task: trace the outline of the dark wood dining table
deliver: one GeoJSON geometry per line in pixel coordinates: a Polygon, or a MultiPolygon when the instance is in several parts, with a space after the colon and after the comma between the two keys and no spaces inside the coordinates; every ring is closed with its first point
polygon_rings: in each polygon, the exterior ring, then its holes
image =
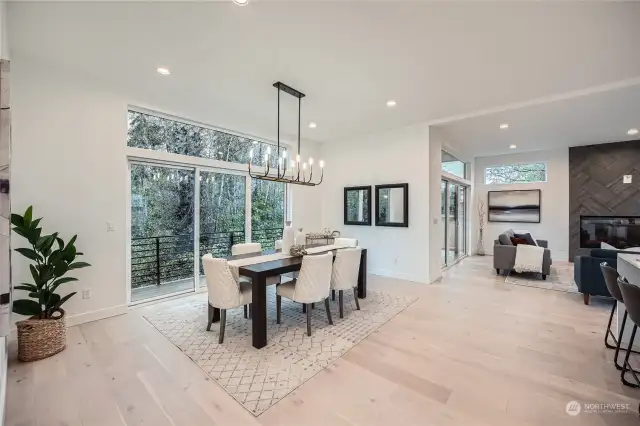
{"type": "MultiPolygon", "coordinates": [[[[300,270],[302,262],[302,256],[298,256],[239,267],[239,275],[250,278],[252,282],[252,344],[257,350],[267,345],[267,277],[278,277],[283,274],[300,270]]],[[[358,297],[362,299],[366,298],[366,288],[367,284],[366,273],[367,249],[362,249],[361,259],[357,285],[358,289],[358,297]]],[[[252,253],[227,257],[228,261],[277,253],[281,250],[267,250],[260,253],[252,253]]],[[[213,307],[213,322],[218,322],[220,318],[220,310],[213,307]]],[[[325,246],[325,244],[316,244],[306,246],[312,248],[325,246]]],[[[331,250],[335,256],[337,249],[331,250]]]]}

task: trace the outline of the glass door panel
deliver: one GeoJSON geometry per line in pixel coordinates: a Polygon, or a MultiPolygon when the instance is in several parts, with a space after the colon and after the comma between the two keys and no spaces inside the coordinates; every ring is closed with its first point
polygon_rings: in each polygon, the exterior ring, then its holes
{"type": "MultiPolygon", "coordinates": [[[[215,257],[226,257],[231,255],[231,249],[232,245],[245,242],[245,216],[246,180],[245,176],[212,171],[200,171],[200,207],[199,230],[200,234],[199,245],[199,259],[204,255],[210,253],[215,257]]],[[[202,278],[204,274],[200,259],[199,266],[201,278],[200,285],[205,286],[207,281],[202,278]]]]}
{"type": "Polygon", "coordinates": [[[466,187],[460,186],[459,188],[458,205],[457,237],[458,257],[460,257],[467,254],[466,245],[467,214],[466,210],[466,187]]]}
{"type": "Polygon", "coordinates": [[[194,289],[194,216],[195,170],[131,163],[131,301],[134,302],[194,289]]]}
{"type": "Polygon", "coordinates": [[[447,197],[447,182],[442,180],[441,185],[441,215],[442,239],[443,237],[441,252],[441,265],[446,267],[447,261],[447,223],[446,219],[447,197]]]}
{"type": "Polygon", "coordinates": [[[252,179],[251,194],[252,200],[251,204],[252,208],[251,216],[252,242],[257,242],[261,244],[263,250],[275,248],[275,241],[282,238],[285,216],[285,202],[286,184],[279,182],[275,182],[252,179]]]}
{"type": "Polygon", "coordinates": [[[456,184],[448,183],[448,206],[447,229],[447,241],[448,245],[447,250],[448,257],[447,258],[448,264],[452,264],[459,256],[459,251],[457,234],[458,226],[458,189],[460,187],[456,184]]]}

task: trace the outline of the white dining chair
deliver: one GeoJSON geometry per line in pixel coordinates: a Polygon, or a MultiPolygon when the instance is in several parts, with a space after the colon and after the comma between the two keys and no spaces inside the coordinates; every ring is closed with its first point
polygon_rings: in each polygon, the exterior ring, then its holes
{"type": "Polygon", "coordinates": [[[240,243],[238,244],[234,244],[231,248],[231,252],[233,256],[237,255],[253,253],[258,253],[262,251],[261,244],[259,243],[240,243]]]}
{"type": "MultiPolygon", "coordinates": [[[[262,248],[260,243],[239,243],[232,246],[231,249],[232,255],[238,255],[256,253],[262,253],[262,248]]],[[[283,280],[279,277],[268,277],[267,280],[267,285],[279,285],[283,280]]],[[[244,312],[244,318],[251,318],[250,306],[248,310],[245,305],[244,312]]],[[[241,282],[247,282],[251,285],[251,279],[246,277],[241,276],[240,279],[241,282]]]]}
{"type": "Polygon", "coordinates": [[[339,316],[343,319],[343,302],[345,290],[353,290],[354,300],[358,311],[360,309],[357,292],[358,278],[362,249],[357,248],[342,249],[337,251],[332,270],[331,285],[332,292],[339,291],[339,316]]]}
{"type": "Polygon", "coordinates": [[[210,331],[213,320],[213,309],[216,308],[220,309],[220,329],[219,344],[223,343],[226,321],[226,310],[240,307],[250,305],[252,300],[252,287],[250,282],[240,281],[236,273],[230,268],[226,259],[214,258],[211,254],[207,254],[202,257],[202,262],[207,284],[208,294],[208,316],[207,331],[210,331]]]}
{"type": "Polygon", "coordinates": [[[281,316],[281,298],[285,297],[295,302],[301,303],[306,306],[307,320],[307,334],[311,337],[311,326],[312,304],[318,302],[324,301],[329,324],[333,324],[328,300],[332,270],[333,254],[329,253],[318,255],[307,255],[303,256],[301,268],[298,278],[292,281],[278,285],[276,292],[276,306],[277,310],[276,315],[277,323],[280,324],[281,316]]]}
{"type": "Polygon", "coordinates": [[[335,238],[334,241],[334,245],[338,245],[350,247],[357,247],[358,245],[358,241],[357,239],[349,238],[335,238]]]}

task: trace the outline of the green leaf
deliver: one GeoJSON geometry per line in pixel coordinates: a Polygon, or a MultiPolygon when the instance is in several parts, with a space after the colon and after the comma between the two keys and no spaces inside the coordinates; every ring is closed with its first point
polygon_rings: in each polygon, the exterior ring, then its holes
{"type": "Polygon", "coordinates": [[[69,269],[69,266],[64,262],[58,262],[54,267],[54,274],[56,277],[60,277],[66,273],[69,269]]]}
{"type": "Polygon", "coordinates": [[[35,283],[38,284],[39,280],[40,282],[40,277],[38,271],[34,265],[30,264],[29,267],[33,278],[35,283]]]}
{"type": "Polygon", "coordinates": [[[41,261],[42,259],[40,255],[38,253],[31,249],[25,248],[19,248],[14,250],[20,253],[24,256],[32,260],[37,261],[41,261]]]}
{"type": "Polygon", "coordinates": [[[23,290],[31,292],[37,292],[38,290],[37,286],[33,285],[34,284],[23,283],[23,284],[15,286],[14,289],[15,290],[23,290]]]}
{"type": "Polygon", "coordinates": [[[82,252],[76,252],[76,256],[81,256],[85,254],[82,252]]]}
{"type": "Polygon", "coordinates": [[[44,248],[49,241],[53,242],[53,239],[56,237],[53,235],[45,235],[47,236],[39,237],[35,245],[38,250],[42,252],[47,251],[44,248]]]}
{"type": "Polygon", "coordinates": [[[25,227],[29,227],[31,225],[32,219],[32,206],[29,206],[25,212],[24,217],[24,225],[25,227]]]}
{"type": "Polygon", "coordinates": [[[74,235],[67,244],[66,248],[67,247],[73,246],[77,238],[77,235],[74,235]]]}
{"type": "Polygon", "coordinates": [[[23,237],[29,241],[32,245],[35,241],[35,235],[31,230],[17,227],[14,227],[13,230],[14,232],[23,237]]]}
{"type": "Polygon", "coordinates": [[[57,308],[59,303],[61,299],[61,295],[53,293],[55,294],[50,294],[49,297],[45,303],[46,307],[49,308],[57,308]]]}
{"type": "Polygon", "coordinates": [[[40,299],[41,293],[37,292],[31,292],[27,295],[29,295],[29,297],[36,299],[40,299]]]}
{"type": "Polygon", "coordinates": [[[78,281],[78,279],[73,277],[63,277],[65,278],[60,278],[56,280],[51,284],[50,289],[53,292],[61,285],[68,282],[78,281]]]}
{"type": "Polygon", "coordinates": [[[24,226],[24,219],[21,215],[15,214],[11,214],[11,223],[15,226],[21,228],[25,227],[24,226]]]}
{"type": "Polygon", "coordinates": [[[69,269],[77,269],[91,266],[89,263],[85,262],[76,262],[69,265],[69,269]]]}
{"type": "Polygon", "coordinates": [[[73,292],[63,297],[59,300],[54,308],[57,309],[63,305],[66,301],[76,294],[76,292],[73,292]]]}
{"type": "Polygon", "coordinates": [[[36,316],[41,314],[41,307],[39,303],[35,301],[27,299],[21,299],[13,301],[13,312],[18,314],[30,316],[36,316]]]}
{"type": "Polygon", "coordinates": [[[58,244],[59,250],[63,250],[64,246],[64,242],[61,238],[57,237],[56,240],[58,244]]]}
{"type": "Polygon", "coordinates": [[[34,230],[38,227],[39,224],[42,219],[43,218],[39,218],[34,220],[31,222],[30,228],[34,230]]]}

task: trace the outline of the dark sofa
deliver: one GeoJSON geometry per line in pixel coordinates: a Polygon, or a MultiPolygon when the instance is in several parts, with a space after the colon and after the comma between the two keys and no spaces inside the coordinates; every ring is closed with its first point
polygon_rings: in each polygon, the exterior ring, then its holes
{"type": "Polygon", "coordinates": [[[604,249],[592,249],[589,255],[574,257],[574,280],[579,290],[583,295],[585,304],[589,304],[590,295],[599,296],[612,297],[607,289],[600,266],[601,262],[606,262],[610,266],[617,269],[617,255],[619,252],[640,254],[640,252],[625,251],[604,249]]]}

